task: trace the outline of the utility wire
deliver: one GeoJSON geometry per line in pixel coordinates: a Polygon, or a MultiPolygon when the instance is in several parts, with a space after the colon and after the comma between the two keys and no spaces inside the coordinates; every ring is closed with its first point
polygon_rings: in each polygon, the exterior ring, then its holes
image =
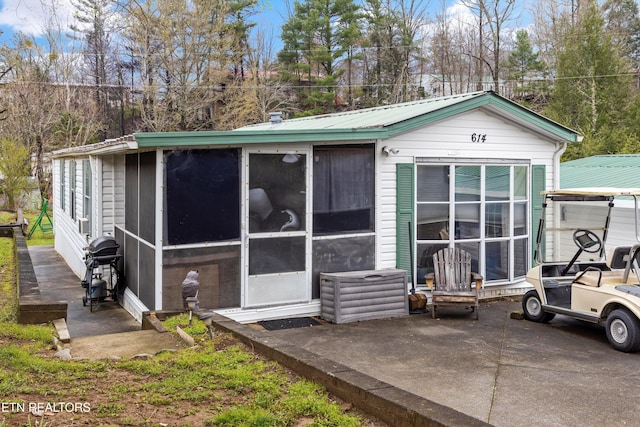
{"type": "MultiPolygon", "coordinates": [[[[189,85],[159,85],[161,84],[139,86],[127,84],[100,84],[61,82],[56,83],[51,82],[19,81],[0,83],[0,87],[23,84],[47,86],[85,88],[127,89],[133,91],[178,89],[209,90],[223,91],[230,90],[265,89],[275,86],[288,89],[313,89],[360,88],[364,87],[373,88],[397,87],[399,83],[373,83],[321,85],[312,84],[306,85],[289,84],[281,81],[274,81],[259,85],[232,85],[228,84],[200,85],[196,83],[189,85]]],[[[545,82],[580,80],[585,80],[639,76],[639,72],[601,75],[589,75],[558,77],[536,78],[524,78],[526,84],[545,82]]],[[[443,82],[447,84],[456,84],[479,83],[472,78],[466,79],[457,79],[441,78],[441,73],[424,73],[423,76],[439,76],[431,79],[435,86],[439,85],[443,82]]],[[[522,83],[523,79],[499,79],[500,86],[522,83]]],[[[416,82],[408,82],[404,85],[419,87],[426,85],[416,82]]],[[[483,82],[492,85],[493,81],[487,80],[483,82]]]]}

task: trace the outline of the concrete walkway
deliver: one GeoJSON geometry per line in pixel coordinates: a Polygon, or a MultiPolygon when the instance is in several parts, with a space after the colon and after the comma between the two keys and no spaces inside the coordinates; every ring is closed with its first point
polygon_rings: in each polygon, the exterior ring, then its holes
{"type": "MultiPolygon", "coordinates": [[[[520,309],[519,301],[503,300],[481,303],[478,320],[463,310],[439,310],[440,319],[433,319],[426,314],[337,325],[325,322],[318,326],[272,331],[266,331],[254,325],[242,325],[218,315],[214,315],[215,330],[232,332],[257,351],[324,385],[333,392],[393,426],[465,426],[490,424],[501,427],[528,425],[597,427],[640,425],[640,415],[637,410],[640,399],[640,354],[626,354],[613,350],[607,342],[603,328],[558,316],[550,324],[539,324],[511,318],[511,313],[520,309]]],[[[92,313],[81,304],[84,291],[79,281],[52,247],[30,247],[31,256],[44,298],[68,301],[68,323],[72,346],[84,337],[92,343],[92,351],[106,348],[105,334],[131,333],[140,329],[140,325],[123,309],[114,304],[102,304],[92,313]]],[[[120,348],[133,339],[129,337],[123,341],[112,340],[113,349],[120,348]]]]}
{"type": "Polygon", "coordinates": [[[52,246],[30,246],[29,251],[42,298],[47,300],[68,302],[66,323],[71,339],[70,344],[65,345],[74,359],[89,359],[114,357],[125,358],[142,355],[153,355],[166,350],[174,350],[184,347],[184,343],[172,334],[166,333],[159,333],[154,330],[141,330],[141,325],[125,310],[117,302],[107,301],[94,306],[91,312],[89,306],[84,306],[82,300],[86,290],[80,285],[80,280],[71,270],[60,255],[56,253],[52,246]]]}
{"type": "Polygon", "coordinates": [[[429,314],[340,325],[328,324],[304,328],[272,331],[271,335],[399,388],[496,426],[621,426],[640,425],[638,406],[640,399],[640,354],[626,354],[613,350],[608,343],[603,328],[558,316],[550,324],[539,324],[510,318],[511,312],[521,309],[518,301],[497,301],[481,304],[478,322],[470,315],[452,310],[439,310],[440,319],[432,319],[429,314]]]}
{"type": "Polygon", "coordinates": [[[511,318],[511,314],[520,310],[520,302],[508,300],[481,303],[479,321],[474,320],[469,311],[439,310],[440,319],[433,319],[426,314],[337,325],[326,322],[319,326],[273,331],[253,331],[249,325],[239,325],[225,319],[215,319],[217,328],[230,331],[245,339],[253,348],[321,383],[338,395],[349,395],[368,412],[384,420],[385,413],[403,414],[397,407],[403,405],[407,416],[389,425],[426,425],[467,426],[485,423],[501,427],[529,425],[594,427],[640,425],[637,403],[640,399],[639,373],[640,353],[632,354],[621,353],[611,348],[601,327],[558,316],[550,324],[539,324],[511,318]]]}

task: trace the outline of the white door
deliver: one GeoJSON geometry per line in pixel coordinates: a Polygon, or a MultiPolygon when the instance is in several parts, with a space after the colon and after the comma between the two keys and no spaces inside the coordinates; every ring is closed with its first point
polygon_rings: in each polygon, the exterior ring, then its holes
{"type": "Polygon", "coordinates": [[[309,301],[310,289],[308,275],[309,250],[307,213],[309,205],[307,187],[309,153],[301,151],[287,153],[263,153],[249,152],[247,164],[247,185],[246,192],[248,199],[246,216],[247,220],[246,258],[247,262],[246,274],[245,307],[253,307],[302,302],[309,301]]]}

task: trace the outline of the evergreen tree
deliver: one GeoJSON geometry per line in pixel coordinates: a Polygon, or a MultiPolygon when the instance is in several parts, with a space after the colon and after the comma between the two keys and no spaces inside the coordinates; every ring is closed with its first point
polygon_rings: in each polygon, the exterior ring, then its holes
{"type": "Polygon", "coordinates": [[[228,13],[230,21],[229,25],[233,38],[232,61],[234,69],[234,77],[244,80],[246,71],[249,52],[249,37],[251,30],[255,27],[255,23],[251,23],[248,19],[255,11],[257,4],[257,0],[235,0],[229,2],[229,11],[228,13]]]}
{"type": "Polygon", "coordinates": [[[293,15],[286,21],[282,28],[283,49],[278,56],[290,77],[296,76],[300,85],[305,84],[311,85],[302,99],[301,107],[305,114],[314,114],[333,111],[335,107],[336,88],[337,80],[344,71],[338,67],[339,61],[344,59],[347,53],[352,53],[352,48],[359,36],[358,23],[358,6],[351,0],[307,0],[303,2],[295,1],[293,15]]]}
{"type": "Polygon", "coordinates": [[[516,81],[516,86],[515,90],[516,94],[520,96],[537,92],[540,88],[542,80],[542,72],[545,68],[544,64],[539,60],[538,53],[534,52],[528,34],[527,30],[519,30],[516,34],[516,38],[514,50],[508,55],[507,68],[509,71],[509,78],[516,81]]]}
{"type": "Polygon", "coordinates": [[[585,137],[581,143],[570,144],[563,159],[569,160],[590,155],[615,152],[620,141],[615,140],[617,134],[614,129],[622,124],[623,114],[631,99],[630,67],[618,50],[609,34],[605,31],[604,20],[596,2],[592,1],[583,11],[576,26],[572,27],[564,39],[564,49],[558,56],[555,85],[551,99],[545,111],[546,116],[580,132],[585,137]]]}
{"type": "Polygon", "coordinates": [[[400,45],[397,32],[398,22],[389,0],[365,0],[363,4],[364,14],[364,36],[363,45],[364,49],[363,74],[363,83],[365,96],[363,106],[369,106],[389,103],[391,98],[394,76],[398,74],[397,70],[400,62],[400,56],[396,47],[400,45]]]}

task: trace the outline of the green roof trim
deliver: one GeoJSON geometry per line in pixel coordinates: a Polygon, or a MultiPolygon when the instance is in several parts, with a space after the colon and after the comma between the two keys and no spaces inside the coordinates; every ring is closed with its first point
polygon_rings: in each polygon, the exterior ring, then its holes
{"type": "Polygon", "coordinates": [[[398,104],[285,120],[278,124],[268,122],[251,125],[230,131],[174,132],[140,133],[134,134],[139,148],[173,147],[180,146],[209,146],[276,143],[347,141],[360,141],[382,139],[387,139],[395,135],[479,108],[489,108],[493,112],[531,129],[566,142],[577,142],[580,137],[577,133],[493,92],[489,91],[426,99],[398,104]]]}
{"type": "Polygon", "coordinates": [[[382,139],[389,137],[387,129],[337,129],[268,131],[260,130],[239,132],[235,131],[171,132],[145,133],[135,133],[139,148],[186,146],[217,145],[259,144],[268,143],[318,142],[338,140],[344,141],[382,139]]]}

